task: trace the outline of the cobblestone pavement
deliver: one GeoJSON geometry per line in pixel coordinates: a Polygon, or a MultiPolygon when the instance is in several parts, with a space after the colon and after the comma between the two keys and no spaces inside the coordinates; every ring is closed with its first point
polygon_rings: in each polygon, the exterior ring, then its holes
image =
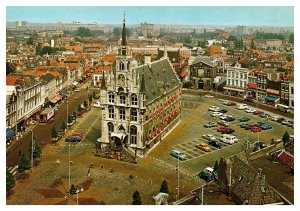
{"type": "MultiPolygon", "coordinates": [[[[215,161],[220,159],[220,157],[227,157],[242,151],[245,140],[250,140],[252,143],[257,140],[258,136],[240,128],[238,119],[229,126],[236,130],[235,135],[241,140],[237,143],[232,145],[227,145],[221,149],[216,149],[212,147],[212,152],[205,152],[194,147],[198,142],[207,143],[207,141],[201,138],[203,134],[213,134],[219,137],[220,135],[215,129],[202,127],[204,124],[210,121],[216,122],[218,119],[210,116],[207,109],[214,104],[228,110],[228,113],[240,118],[244,116],[250,117],[252,122],[263,121],[267,121],[258,117],[233,108],[221,105],[219,101],[213,100],[206,100],[197,96],[189,97],[182,97],[185,104],[182,114],[182,122],[144,158],[139,161],[138,164],[132,164],[109,159],[100,158],[93,155],[94,149],[94,141],[101,136],[101,117],[99,116],[100,110],[93,108],[84,117],[76,119],[78,122],[74,125],[68,133],[75,132],[83,132],[85,136],[81,142],[68,144],[62,138],[57,145],[49,145],[44,148],[41,163],[33,172],[28,180],[21,183],[19,181],[14,189],[15,193],[11,198],[7,200],[7,204],[76,204],[76,199],[65,200],[64,197],[68,188],[68,163],[69,145],[72,164],[71,169],[71,184],[78,185],[92,179],[89,189],[79,194],[79,203],[98,203],[103,200],[106,204],[130,204],[132,199],[132,193],[136,190],[140,191],[142,198],[143,204],[152,204],[152,196],[157,194],[163,179],[168,181],[171,196],[170,201],[174,201],[177,191],[177,178],[176,167],[178,164],[178,160],[169,155],[170,151],[175,148],[184,151],[187,155],[189,160],[179,162],[180,186],[180,196],[182,197],[189,194],[191,190],[201,185],[205,182],[196,177],[197,173],[208,166],[213,166],[215,161]],[[52,198],[41,194],[41,190],[46,191],[54,191],[52,198]],[[87,172],[91,163],[94,165],[90,178],[87,177],[87,172]],[[54,188],[53,184],[58,180],[62,181],[60,186],[54,188]],[[113,174],[108,170],[113,168],[113,174]],[[128,177],[133,174],[133,179],[128,177]],[[101,170],[100,165],[105,167],[101,170]],[[60,164],[56,163],[58,159],[60,164]]],[[[271,122],[273,129],[261,132],[259,135],[260,140],[267,142],[272,138],[276,139],[281,138],[286,129],[291,134],[293,134],[293,129],[271,122]]]]}

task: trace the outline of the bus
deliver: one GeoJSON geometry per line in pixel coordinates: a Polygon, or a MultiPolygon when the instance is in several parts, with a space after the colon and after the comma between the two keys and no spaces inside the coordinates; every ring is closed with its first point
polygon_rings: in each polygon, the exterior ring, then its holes
{"type": "Polygon", "coordinates": [[[281,104],[277,104],[276,107],[278,111],[279,109],[279,111],[287,113],[291,111],[290,110],[289,106],[288,106],[281,104]]]}

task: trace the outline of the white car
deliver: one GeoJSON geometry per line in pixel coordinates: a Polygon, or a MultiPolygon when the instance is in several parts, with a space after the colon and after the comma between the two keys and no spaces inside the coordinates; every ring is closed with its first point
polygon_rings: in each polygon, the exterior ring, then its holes
{"type": "Polygon", "coordinates": [[[203,97],[210,99],[215,98],[213,97],[215,96],[211,95],[208,94],[203,97]]]}
{"type": "Polygon", "coordinates": [[[211,106],[208,110],[210,111],[217,112],[221,110],[219,107],[215,106],[211,106]]]}
{"type": "Polygon", "coordinates": [[[223,115],[223,113],[217,112],[213,112],[212,111],[211,116],[215,117],[219,117],[219,116],[223,115]]]}
{"type": "Polygon", "coordinates": [[[225,114],[221,115],[220,118],[222,120],[226,120],[228,117],[233,118],[233,116],[225,114]]]}
{"type": "Polygon", "coordinates": [[[215,137],[211,134],[206,134],[202,136],[203,138],[210,141],[215,140],[217,140],[216,137],[215,137]]]}
{"type": "Polygon", "coordinates": [[[249,108],[245,110],[247,113],[254,113],[256,110],[252,108],[249,108]]]}
{"type": "Polygon", "coordinates": [[[78,92],[82,89],[78,88],[77,88],[73,91],[78,92]]]}
{"type": "Polygon", "coordinates": [[[94,108],[100,108],[101,106],[100,101],[96,101],[93,105],[94,108]]]}
{"type": "Polygon", "coordinates": [[[223,142],[229,144],[233,144],[237,142],[238,142],[238,140],[235,136],[227,134],[223,134],[221,138],[219,139],[223,142]]]}
{"type": "Polygon", "coordinates": [[[280,118],[278,116],[274,116],[270,119],[273,121],[276,121],[280,118]]]}

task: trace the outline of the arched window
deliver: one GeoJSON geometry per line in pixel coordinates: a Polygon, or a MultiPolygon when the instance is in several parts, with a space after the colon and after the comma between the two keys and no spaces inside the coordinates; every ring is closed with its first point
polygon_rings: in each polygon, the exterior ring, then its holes
{"type": "Polygon", "coordinates": [[[131,121],[133,121],[137,122],[137,109],[131,109],[131,121]]]}
{"type": "Polygon", "coordinates": [[[122,86],[125,85],[125,76],[122,74],[121,73],[118,77],[118,84],[122,86]]]}
{"type": "Polygon", "coordinates": [[[123,62],[120,62],[119,65],[119,70],[124,70],[125,68],[125,66],[123,62]]]}
{"type": "Polygon", "coordinates": [[[130,129],[130,143],[134,145],[138,144],[137,143],[137,127],[135,126],[131,126],[130,129]]]}
{"type": "Polygon", "coordinates": [[[108,95],[109,103],[114,103],[114,94],[111,92],[110,91],[108,95]]]}
{"type": "Polygon", "coordinates": [[[119,111],[119,116],[120,120],[125,120],[125,116],[126,112],[125,114],[125,108],[120,108],[119,111]]]}
{"type": "Polygon", "coordinates": [[[113,123],[109,122],[110,123],[107,123],[108,131],[108,135],[110,138],[111,133],[114,132],[114,127],[113,123]]]}
{"type": "Polygon", "coordinates": [[[125,105],[126,103],[126,98],[125,94],[120,94],[120,104],[121,104],[125,105]]]}
{"type": "Polygon", "coordinates": [[[131,104],[133,105],[137,105],[138,100],[137,99],[137,95],[133,94],[131,97],[131,104]]]}
{"type": "Polygon", "coordinates": [[[114,119],[114,107],[113,106],[109,106],[108,108],[109,114],[109,118],[114,119]]]}

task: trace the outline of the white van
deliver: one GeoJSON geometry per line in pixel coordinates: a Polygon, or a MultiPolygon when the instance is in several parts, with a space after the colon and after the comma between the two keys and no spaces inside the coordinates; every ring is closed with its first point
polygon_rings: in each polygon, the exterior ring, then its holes
{"type": "Polygon", "coordinates": [[[219,139],[223,142],[229,144],[233,144],[237,142],[238,140],[235,136],[227,134],[223,134],[221,138],[219,139]]]}
{"type": "Polygon", "coordinates": [[[248,109],[248,108],[247,104],[237,104],[236,108],[237,106],[237,109],[241,110],[248,109]]]}

